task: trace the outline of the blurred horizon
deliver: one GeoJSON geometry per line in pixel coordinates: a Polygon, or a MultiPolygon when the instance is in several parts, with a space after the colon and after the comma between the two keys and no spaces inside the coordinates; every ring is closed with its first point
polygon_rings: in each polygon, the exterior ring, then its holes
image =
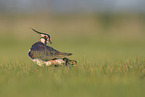
{"type": "Polygon", "coordinates": [[[1,0],[0,3],[0,11],[3,12],[16,12],[23,13],[36,12],[41,11],[39,12],[52,13],[60,13],[58,14],[65,13],[73,13],[77,12],[88,13],[95,13],[110,12],[114,13],[125,12],[135,12],[144,13],[145,11],[145,1],[143,0],[88,0],[90,1],[86,0],[40,0],[42,1],[38,0],[1,0]]]}
{"type": "Polygon", "coordinates": [[[31,27],[39,31],[47,33],[51,35],[52,42],[56,45],[60,45],[65,43],[75,45],[91,45],[89,44],[95,45],[98,43],[103,41],[108,42],[118,42],[120,41],[125,42],[130,41],[130,42],[134,41],[144,42],[145,30],[145,15],[144,11],[145,7],[145,1],[143,0],[86,0],[49,0],[0,0],[0,30],[1,30],[0,35],[0,40],[1,48],[7,48],[4,46],[11,46],[20,45],[24,43],[29,44],[29,45],[38,40],[39,35],[38,35],[32,31],[27,27],[31,27]]]}

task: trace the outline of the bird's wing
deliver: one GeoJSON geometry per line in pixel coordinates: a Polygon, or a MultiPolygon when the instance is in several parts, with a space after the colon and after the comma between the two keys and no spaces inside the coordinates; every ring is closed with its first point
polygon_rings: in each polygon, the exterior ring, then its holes
{"type": "Polygon", "coordinates": [[[41,43],[37,44],[34,44],[32,47],[30,53],[29,51],[29,56],[33,59],[37,58],[42,60],[45,61],[46,61],[58,58],[63,58],[67,56],[72,55],[71,53],[64,53],[60,52],[49,46],[47,46],[43,44],[39,44],[41,43]]]}
{"type": "Polygon", "coordinates": [[[50,54],[53,58],[54,59],[58,58],[62,58],[72,55],[71,53],[66,53],[60,52],[57,50],[49,46],[46,46],[46,52],[49,52],[50,54]]]}

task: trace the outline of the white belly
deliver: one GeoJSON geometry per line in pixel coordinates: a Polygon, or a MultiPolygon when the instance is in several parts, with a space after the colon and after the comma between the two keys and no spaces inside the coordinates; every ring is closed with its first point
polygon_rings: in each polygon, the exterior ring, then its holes
{"type": "Polygon", "coordinates": [[[43,61],[39,59],[33,59],[31,60],[37,63],[37,65],[42,66],[44,64],[47,66],[49,66],[53,64],[56,65],[61,65],[66,62],[62,60],[64,59],[59,59],[47,61],[43,61]]]}

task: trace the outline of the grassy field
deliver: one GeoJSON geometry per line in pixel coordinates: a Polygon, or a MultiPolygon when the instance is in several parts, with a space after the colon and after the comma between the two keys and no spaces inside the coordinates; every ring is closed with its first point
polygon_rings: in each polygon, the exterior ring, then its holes
{"type": "Polygon", "coordinates": [[[0,23],[1,27],[0,56],[0,97],[63,97],[144,97],[145,95],[144,91],[145,87],[145,51],[144,24],[135,14],[131,18],[123,16],[114,16],[114,18],[109,18],[110,23],[106,20],[108,22],[103,24],[99,17],[94,16],[74,17],[51,17],[34,17],[36,18],[24,17],[18,16],[16,19],[11,17],[1,17],[2,22],[0,23]],[[31,26],[35,28],[40,31],[49,33],[51,36],[53,44],[49,45],[61,51],[74,53],[68,58],[72,59],[77,60],[78,63],[74,66],[52,67],[54,66],[48,67],[44,66],[40,67],[31,61],[28,56],[27,53],[30,48],[32,44],[38,41],[39,36],[33,32],[27,27],[31,26]],[[14,25],[12,25],[14,21],[14,25]]]}

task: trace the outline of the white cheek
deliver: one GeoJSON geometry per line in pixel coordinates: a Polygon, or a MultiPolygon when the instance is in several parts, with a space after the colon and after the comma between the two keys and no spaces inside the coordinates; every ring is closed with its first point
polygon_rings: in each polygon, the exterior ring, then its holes
{"type": "Polygon", "coordinates": [[[43,43],[45,43],[45,39],[43,38],[42,38],[39,40],[43,43]]]}

